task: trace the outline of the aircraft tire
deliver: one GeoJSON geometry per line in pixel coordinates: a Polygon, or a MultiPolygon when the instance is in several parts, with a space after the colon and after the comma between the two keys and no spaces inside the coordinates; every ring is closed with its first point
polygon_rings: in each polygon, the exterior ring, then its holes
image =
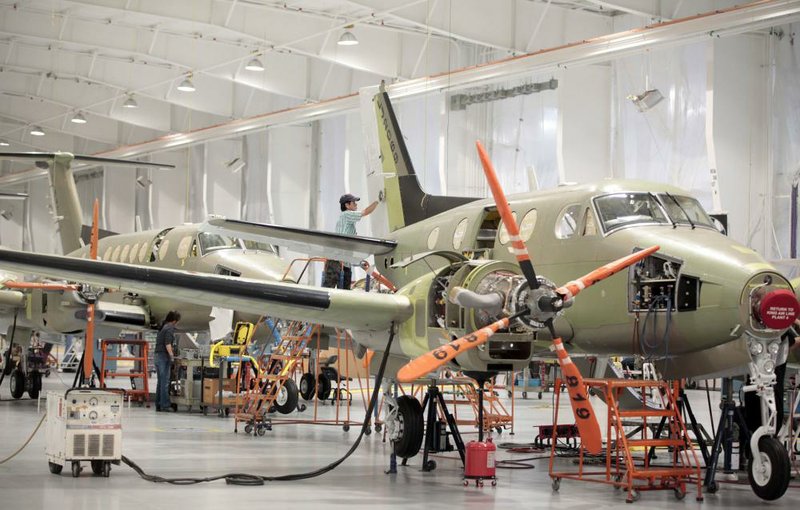
{"type": "Polygon", "coordinates": [[[397,398],[398,414],[398,427],[400,432],[400,436],[393,444],[394,453],[399,457],[405,459],[413,457],[420,451],[424,435],[424,422],[422,408],[418,400],[413,397],[404,395],[397,398]]]}
{"type": "Polygon", "coordinates": [[[313,400],[316,390],[316,386],[314,383],[314,376],[311,372],[307,372],[302,375],[299,388],[300,394],[304,400],[309,401],[313,400]]]}
{"type": "Polygon", "coordinates": [[[278,398],[275,402],[275,407],[278,412],[282,414],[289,414],[297,409],[298,401],[299,397],[297,385],[293,379],[287,379],[284,384],[279,393],[279,397],[282,396],[286,397],[282,399],[278,398]]]}
{"type": "Polygon", "coordinates": [[[14,369],[10,375],[10,390],[11,394],[14,399],[18,399],[22,397],[24,393],[25,389],[25,378],[23,373],[18,369],[14,369]]]}
{"type": "Polygon", "coordinates": [[[752,489],[757,496],[764,500],[770,501],[778,499],[783,496],[788,487],[790,479],[790,462],[788,454],[782,444],[775,437],[765,436],[759,440],[759,449],[762,461],[766,466],[765,472],[755,473],[753,459],[748,460],[748,479],[752,489]]]}
{"type": "Polygon", "coordinates": [[[4,376],[9,376],[15,367],[11,357],[10,349],[3,354],[2,358],[3,364],[2,369],[4,376]]]}
{"type": "Polygon", "coordinates": [[[39,372],[32,372],[28,374],[29,379],[28,382],[28,392],[29,396],[33,399],[37,399],[39,395],[42,388],[42,374],[39,372]]]}
{"type": "Polygon", "coordinates": [[[317,391],[319,400],[323,401],[327,400],[330,395],[332,386],[331,381],[324,373],[320,373],[318,377],[318,386],[317,391]]]}

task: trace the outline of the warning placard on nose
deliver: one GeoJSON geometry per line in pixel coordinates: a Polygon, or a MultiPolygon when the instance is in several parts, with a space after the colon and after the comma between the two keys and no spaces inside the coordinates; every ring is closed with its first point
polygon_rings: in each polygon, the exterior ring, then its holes
{"type": "Polygon", "coordinates": [[[794,293],[785,289],[778,289],[770,292],[763,297],[758,307],[759,317],[762,323],[766,326],[772,329],[785,329],[792,325],[800,312],[800,306],[794,293]]]}

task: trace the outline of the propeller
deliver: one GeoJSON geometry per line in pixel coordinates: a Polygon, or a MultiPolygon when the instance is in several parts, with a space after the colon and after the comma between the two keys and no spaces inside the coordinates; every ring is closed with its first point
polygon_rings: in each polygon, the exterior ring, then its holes
{"type": "MultiPolygon", "coordinates": [[[[537,312],[541,312],[542,323],[549,331],[553,339],[551,350],[555,351],[567,386],[574,415],[580,432],[582,444],[590,453],[599,453],[602,448],[602,439],[599,424],[588,398],[581,373],[569,357],[561,339],[554,333],[553,320],[556,312],[571,304],[572,299],[583,290],[656,252],[660,247],[652,246],[611,262],[548,293],[538,293],[534,302],[512,314],[478,330],[441,346],[410,361],[397,372],[398,382],[411,382],[439,368],[460,354],[487,342],[497,331],[508,328],[512,321],[523,316],[531,316],[538,320],[537,312]]],[[[482,144],[478,141],[476,146],[499,213],[509,235],[511,246],[510,250],[516,258],[530,289],[537,290],[542,286],[537,277],[526,246],[519,234],[519,230],[492,164],[482,144]]]]}

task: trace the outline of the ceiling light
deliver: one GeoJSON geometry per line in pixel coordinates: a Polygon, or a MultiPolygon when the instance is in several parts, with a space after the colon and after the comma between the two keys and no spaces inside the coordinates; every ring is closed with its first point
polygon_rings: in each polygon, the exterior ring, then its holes
{"type": "Polygon", "coordinates": [[[141,187],[142,188],[146,188],[152,184],[151,180],[145,176],[138,176],[136,180],[137,185],[141,187]]]}
{"type": "Polygon", "coordinates": [[[178,91],[190,92],[194,92],[196,89],[189,77],[186,77],[177,87],[178,91]]]}
{"type": "Polygon", "coordinates": [[[264,67],[262,63],[258,58],[254,57],[246,64],[245,69],[251,71],[261,72],[264,71],[264,67]]]}
{"type": "Polygon", "coordinates": [[[346,29],[341,35],[337,43],[339,45],[346,46],[350,46],[359,44],[359,42],[353,33],[349,29],[353,29],[353,25],[349,25],[344,28],[346,29]]]}
{"type": "Polygon", "coordinates": [[[138,104],[131,94],[129,95],[122,105],[123,108],[128,108],[133,109],[138,108],[138,104]]]}
{"type": "Polygon", "coordinates": [[[36,136],[44,136],[45,134],[41,127],[35,126],[33,126],[30,131],[30,134],[36,136]]]}
{"type": "Polygon", "coordinates": [[[8,141],[1,139],[0,140],[0,146],[6,147],[10,145],[8,141]]]}
{"type": "Polygon", "coordinates": [[[72,117],[71,122],[77,124],[85,124],[87,123],[87,119],[79,112],[72,117]]]}
{"type": "Polygon", "coordinates": [[[664,99],[664,97],[658,89],[650,89],[639,95],[631,95],[627,97],[634,103],[640,112],[646,112],[654,107],[664,99]]]}
{"type": "Polygon", "coordinates": [[[1,210],[0,211],[0,216],[6,220],[11,220],[13,217],[13,212],[9,210],[5,209],[1,210]]]}

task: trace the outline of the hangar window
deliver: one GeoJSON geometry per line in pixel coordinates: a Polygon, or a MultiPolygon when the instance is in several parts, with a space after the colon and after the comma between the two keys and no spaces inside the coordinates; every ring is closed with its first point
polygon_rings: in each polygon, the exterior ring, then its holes
{"type": "Polygon", "coordinates": [[[453,237],[453,245],[454,249],[459,250],[462,248],[463,241],[469,224],[469,218],[463,218],[458,224],[454,232],[453,237]]]}
{"type": "Polygon", "coordinates": [[[127,262],[130,249],[130,245],[129,244],[125,244],[121,252],[119,261],[123,263],[127,262]]]}
{"type": "Polygon", "coordinates": [[[555,234],[558,239],[567,239],[574,236],[578,228],[578,223],[581,207],[579,204],[573,204],[565,207],[558,216],[555,227],[555,234]]]}
{"type": "Polygon", "coordinates": [[[151,262],[155,262],[158,258],[158,260],[162,260],[166,254],[166,250],[168,249],[168,243],[165,239],[166,235],[173,229],[169,228],[164,230],[163,230],[157,234],[153,242],[149,260],[151,262]],[[162,244],[163,246],[163,254],[159,253],[162,251],[162,244]]]}
{"type": "Polygon", "coordinates": [[[609,232],[616,229],[633,225],[646,224],[671,224],[660,204],[652,193],[644,192],[635,192],[631,193],[617,193],[593,198],[604,231],[609,232]]]}
{"type": "Polygon", "coordinates": [[[119,245],[114,248],[114,249],[112,253],[111,260],[111,261],[116,262],[118,263],[121,250],[121,246],[119,245]]]}

